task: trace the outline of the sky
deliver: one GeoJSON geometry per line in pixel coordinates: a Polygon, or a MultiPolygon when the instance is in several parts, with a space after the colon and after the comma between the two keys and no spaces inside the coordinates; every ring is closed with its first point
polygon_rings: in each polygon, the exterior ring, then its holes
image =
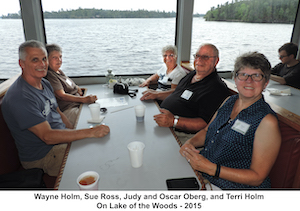
{"type": "MultiPolygon", "coordinates": [[[[176,11],[176,0],[42,0],[42,4],[44,11],[57,11],[62,9],[67,10],[78,9],[79,7],[84,8],[106,9],[119,10],[138,10],[138,9],[166,11],[167,12],[176,11]]],[[[218,4],[223,4],[226,2],[230,2],[233,0],[194,0],[194,13],[205,14],[212,7],[217,7],[218,4]]],[[[9,13],[17,13],[20,9],[19,0],[9,0],[7,1],[1,0],[0,5],[0,16],[5,15],[9,13]]]]}

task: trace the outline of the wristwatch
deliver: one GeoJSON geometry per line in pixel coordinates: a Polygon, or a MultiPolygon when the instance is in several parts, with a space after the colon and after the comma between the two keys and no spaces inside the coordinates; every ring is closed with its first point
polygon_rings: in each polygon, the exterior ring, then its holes
{"type": "Polygon", "coordinates": [[[173,128],[175,128],[178,122],[179,118],[179,116],[175,115],[174,117],[174,121],[173,128]]]}

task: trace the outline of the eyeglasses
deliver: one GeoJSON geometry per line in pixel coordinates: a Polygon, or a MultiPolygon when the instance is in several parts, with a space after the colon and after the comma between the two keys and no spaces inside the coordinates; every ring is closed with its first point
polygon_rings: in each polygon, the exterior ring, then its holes
{"type": "Polygon", "coordinates": [[[212,56],[202,55],[194,54],[193,56],[195,60],[198,59],[202,60],[207,61],[211,58],[215,58],[217,56],[212,56]]]}
{"type": "Polygon", "coordinates": [[[264,78],[266,77],[262,74],[259,74],[259,73],[248,75],[250,74],[242,73],[236,73],[236,77],[240,80],[242,81],[246,81],[250,76],[252,80],[256,82],[259,82],[264,78]]]}
{"type": "Polygon", "coordinates": [[[173,58],[174,57],[176,56],[173,54],[168,54],[170,55],[164,54],[163,57],[165,58],[169,57],[168,56],[173,58]]]}
{"type": "Polygon", "coordinates": [[[284,57],[288,57],[288,55],[278,55],[279,59],[283,59],[284,57]]]}

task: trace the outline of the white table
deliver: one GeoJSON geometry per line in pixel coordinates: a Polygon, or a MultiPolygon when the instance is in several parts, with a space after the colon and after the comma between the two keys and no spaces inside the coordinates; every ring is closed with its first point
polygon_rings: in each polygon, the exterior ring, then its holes
{"type": "Polygon", "coordinates": [[[263,92],[265,99],[265,100],[273,103],[285,109],[294,113],[295,114],[300,116],[300,90],[286,85],[282,85],[277,82],[270,80],[270,81],[266,89],[267,90],[263,92]],[[291,95],[289,96],[283,96],[271,95],[268,89],[275,89],[279,90],[290,89],[291,91],[291,95]]]}
{"type": "MultiPolygon", "coordinates": [[[[100,176],[99,190],[167,190],[166,180],[171,178],[194,177],[198,179],[193,170],[184,157],[181,156],[179,152],[180,147],[169,128],[159,127],[153,119],[153,115],[158,114],[159,110],[153,101],[140,101],[141,94],[144,89],[140,89],[136,98],[131,98],[126,95],[121,95],[113,94],[113,90],[108,88],[103,85],[87,85],[87,94],[96,94],[101,103],[101,99],[125,97],[127,105],[116,107],[107,107],[108,111],[104,114],[105,118],[103,122],[110,127],[110,134],[102,138],[92,138],[80,140],[72,142],[69,153],[58,188],[60,190],[79,190],[76,181],[77,177],[83,172],[92,170],[98,172],[100,176]],[[127,144],[137,140],[145,143],[144,158],[142,167],[136,169],[131,166],[127,144]],[[143,103],[146,107],[145,121],[137,124],[133,107],[121,111],[113,112],[119,109],[136,105],[143,103]]],[[[91,118],[90,112],[86,104],[83,106],[76,129],[89,128],[92,125],[86,121],[91,118]]]]}

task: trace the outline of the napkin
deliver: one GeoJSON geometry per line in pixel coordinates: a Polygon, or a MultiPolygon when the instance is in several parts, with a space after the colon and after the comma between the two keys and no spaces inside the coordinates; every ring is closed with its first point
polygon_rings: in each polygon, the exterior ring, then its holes
{"type": "Polygon", "coordinates": [[[272,95],[286,96],[290,96],[291,94],[291,89],[289,88],[287,89],[282,90],[274,89],[267,89],[270,93],[272,95]]]}
{"type": "Polygon", "coordinates": [[[121,97],[117,98],[109,98],[99,99],[95,102],[98,103],[102,106],[100,107],[106,107],[106,108],[110,107],[114,107],[128,105],[127,101],[126,101],[125,97],[121,97]]]}
{"type": "Polygon", "coordinates": [[[101,123],[105,117],[103,117],[105,116],[101,117],[97,120],[93,120],[93,119],[88,120],[88,123],[92,123],[97,124],[101,123]]]}

